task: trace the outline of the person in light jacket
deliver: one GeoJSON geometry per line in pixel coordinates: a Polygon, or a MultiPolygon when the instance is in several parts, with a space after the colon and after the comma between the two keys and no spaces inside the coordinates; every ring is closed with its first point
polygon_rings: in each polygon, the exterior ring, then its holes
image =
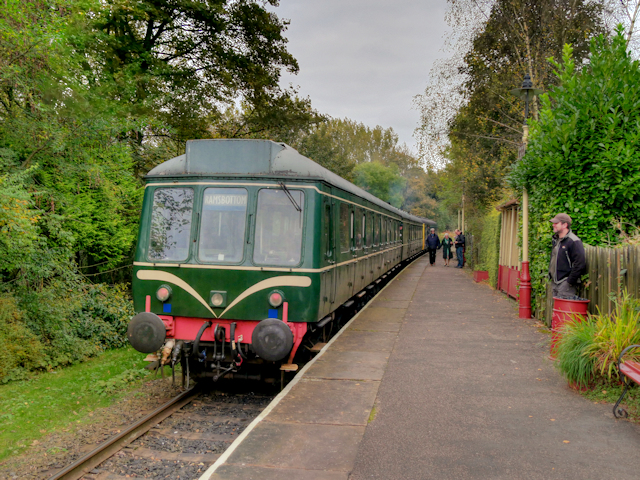
{"type": "Polygon", "coordinates": [[[453,239],[449,237],[449,233],[445,231],[444,237],[441,242],[441,247],[443,251],[443,255],[444,261],[445,266],[449,266],[449,262],[453,257],[453,239]]]}

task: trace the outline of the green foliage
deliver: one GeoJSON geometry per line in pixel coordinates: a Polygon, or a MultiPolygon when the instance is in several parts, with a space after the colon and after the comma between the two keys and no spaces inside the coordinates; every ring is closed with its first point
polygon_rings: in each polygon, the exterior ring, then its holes
{"type": "Polygon", "coordinates": [[[640,81],[640,65],[630,57],[621,28],[610,41],[602,36],[592,41],[590,63],[577,71],[571,47],[565,46],[562,64],[555,64],[560,85],[542,99],[542,108],[539,121],[533,121],[528,149],[524,159],[515,166],[510,177],[511,185],[519,189],[526,187],[530,194],[530,244],[532,287],[537,298],[544,297],[546,272],[549,260],[551,228],[549,221],[556,213],[566,212],[574,219],[572,229],[586,244],[601,245],[618,242],[619,234],[614,225],[616,220],[633,225],[640,224],[640,104],[637,100],[636,86],[640,81]]]}
{"type": "Polygon", "coordinates": [[[501,215],[496,209],[491,209],[484,219],[484,223],[480,240],[481,244],[479,257],[481,263],[489,273],[489,280],[491,285],[496,289],[498,276],[499,262],[500,230],[501,224],[501,215]]]}
{"type": "MultiPolygon", "coordinates": [[[[33,208],[32,194],[25,188],[25,179],[30,175],[28,171],[11,174],[0,175],[0,256],[3,260],[3,270],[15,270],[27,263],[38,247],[39,239],[37,224],[39,217],[39,211],[33,208]]],[[[4,155],[9,154],[5,149],[4,155]]]]}
{"type": "MultiPolygon", "coordinates": [[[[417,101],[421,111],[421,125],[416,131],[421,150],[435,163],[442,163],[452,180],[446,188],[458,193],[454,212],[460,205],[461,191],[463,187],[467,206],[473,204],[480,210],[498,202],[505,193],[504,178],[509,166],[515,162],[517,149],[522,140],[523,102],[515,99],[509,92],[520,85],[525,74],[529,74],[535,87],[548,90],[558,81],[547,58],[560,56],[565,42],[574,45],[577,61],[588,59],[590,38],[604,31],[601,3],[587,0],[566,1],[550,0],[498,0],[481,3],[486,15],[478,16],[478,0],[448,0],[449,8],[447,19],[459,39],[453,57],[462,61],[439,62],[431,73],[431,83],[417,101]]],[[[532,116],[537,117],[538,102],[534,100],[529,106],[532,116]]]]}
{"type": "MultiPolygon", "coordinates": [[[[407,170],[404,175],[406,179],[406,186],[403,193],[404,201],[401,208],[409,213],[434,220],[439,221],[440,211],[438,202],[435,196],[435,191],[434,176],[432,172],[426,172],[420,167],[416,166],[407,170]]],[[[444,231],[444,225],[441,226],[440,231],[444,231]]]]}
{"type": "MultiPolygon", "coordinates": [[[[113,83],[111,95],[125,105],[132,115],[153,116],[170,129],[166,132],[179,139],[204,138],[221,113],[221,107],[232,106],[239,97],[265,116],[274,102],[287,100],[291,95],[281,90],[278,84],[282,68],[294,73],[298,70],[297,60],[286,50],[286,23],[267,8],[278,4],[275,0],[258,1],[254,0],[219,0],[212,2],[194,2],[190,0],[113,0],[106,2],[91,2],[86,40],[77,42],[77,48],[88,60],[101,59],[88,73],[97,83],[108,77],[113,83]]],[[[138,130],[136,134],[145,134],[144,130],[138,130]]]]}
{"type": "Polygon", "coordinates": [[[402,194],[402,192],[406,185],[406,180],[399,173],[398,168],[394,163],[387,167],[376,161],[361,163],[354,168],[355,184],[384,201],[385,201],[398,208],[402,206],[404,200],[402,194]]]}
{"type": "Polygon", "coordinates": [[[0,383],[26,378],[35,371],[49,369],[76,363],[96,355],[106,349],[126,346],[126,334],[128,323],[134,312],[126,286],[122,285],[111,287],[103,285],[64,284],[56,282],[38,291],[26,291],[17,299],[10,295],[0,295],[0,383]]]}
{"type": "Polygon", "coordinates": [[[0,383],[5,383],[11,380],[23,379],[29,372],[45,367],[47,355],[44,346],[39,339],[25,324],[23,320],[23,313],[18,307],[14,298],[9,295],[0,295],[0,383]]]}
{"type": "MultiPolygon", "coordinates": [[[[594,383],[591,389],[579,392],[589,400],[598,403],[614,404],[618,399],[622,393],[624,386],[620,383],[615,383],[599,380],[594,383]]],[[[628,391],[624,401],[626,405],[626,410],[628,411],[630,420],[637,421],[639,417],[640,409],[640,387],[634,384],[628,391]]]]}
{"type": "Polygon", "coordinates": [[[555,365],[562,374],[566,377],[568,381],[577,385],[586,387],[593,381],[596,371],[596,360],[588,354],[587,350],[593,345],[593,340],[597,332],[597,328],[594,321],[589,317],[585,321],[569,323],[566,327],[561,330],[562,337],[558,343],[556,357],[557,361],[555,365]]]}
{"type": "MultiPolygon", "coordinates": [[[[570,381],[582,386],[586,386],[596,380],[610,382],[614,380],[619,380],[616,364],[620,354],[625,348],[631,345],[640,343],[640,302],[625,291],[615,302],[615,308],[612,314],[603,314],[593,315],[582,322],[570,322],[562,330],[562,337],[558,344],[557,367],[570,381]]],[[[625,355],[625,359],[637,361],[640,359],[640,351],[632,350],[625,355]]]]}
{"type": "Polygon", "coordinates": [[[106,380],[101,380],[94,383],[90,386],[89,390],[93,393],[103,396],[111,395],[137,381],[138,379],[143,378],[150,372],[143,368],[133,368],[125,370],[121,373],[106,380]]]}
{"type": "MultiPolygon", "coordinates": [[[[615,308],[611,315],[599,314],[592,317],[597,329],[592,344],[584,351],[596,360],[595,366],[599,375],[610,380],[618,377],[616,362],[622,350],[631,345],[640,343],[640,303],[625,291],[616,299],[615,308]]],[[[631,350],[628,354],[627,359],[632,360],[640,359],[640,352],[631,350]]]]}
{"type": "Polygon", "coordinates": [[[398,137],[392,128],[385,129],[379,126],[372,128],[349,119],[330,119],[325,122],[316,124],[309,132],[303,132],[288,138],[289,143],[302,154],[312,159],[321,165],[348,180],[353,182],[355,178],[352,172],[356,165],[367,162],[378,162],[387,167],[396,165],[400,174],[405,175],[407,171],[417,166],[417,161],[408,151],[406,147],[398,145],[398,137]]]}

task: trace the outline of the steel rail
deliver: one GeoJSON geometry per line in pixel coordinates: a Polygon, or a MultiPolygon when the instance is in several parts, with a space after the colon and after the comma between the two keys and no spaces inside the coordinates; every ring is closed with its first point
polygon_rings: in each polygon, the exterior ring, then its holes
{"type": "Polygon", "coordinates": [[[48,480],[77,480],[106,460],[172,414],[194,400],[201,393],[196,385],[158,408],[133,424],[120,433],[112,437],[87,454],[68,466],[51,476],[48,480]]]}

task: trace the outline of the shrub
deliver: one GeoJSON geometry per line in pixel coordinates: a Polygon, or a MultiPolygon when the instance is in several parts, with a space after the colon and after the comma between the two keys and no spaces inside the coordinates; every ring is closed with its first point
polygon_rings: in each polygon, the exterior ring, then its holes
{"type": "Polygon", "coordinates": [[[23,313],[18,307],[14,298],[10,295],[0,295],[0,382],[5,383],[9,381],[23,379],[32,371],[45,366],[48,358],[43,345],[30,329],[23,323],[23,313]]]}
{"type": "Polygon", "coordinates": [[[485,216],[484,222],[481,239],[482,239],[482,247],[480,253],[480,262],[484,268],[476,268],[489,271],[489,280],[491,285],[496,289],[497,283],[499,264],[499,256],[500,238],[501,216],[497,210],[493,209],[485,216]]]}
{"type": "Polygon", "coordinates": [[[126,334],[128,323],[133,313],[133,306],[126,285],[109,286],[101,285],[71,284],[62,282],[55,282],[39,291],[22,292],[20,297],[8,295],[0,296],[0,383],[25,378],[35,371],[59,367],[83,361],[107,349],[126,346],[126,334]]]}
{"type": "Polygon", "coordinates": [[[596,369],[595,364],[595,359],[586,351],[592,346],[596,331],[596,327],[591,317],[582,322],[576,322],[567,324],[561,331],[562,337],[558,343],[556,357],[557,359],[556,366],[559,370],[567,379],[570,383],[574,383],[580,386],[588,386],[593,380],[596,369]]]}
{"type": "MultiPolygon", "coordinates": [[[[616,362],[622,350],[633,344],[640,344],[640,306],[637,300],[632,297],[625,291],[620,297],[616,299],[614,312],[610,315],[601,313],[591,316],[582,322],[570,322],[561,331],[562,337],[558,344],[557,359],[557,367],[568,380],[582,386],[587,386],[595,380],[602,380],[608,382],[619,380],[616,362]]],[[[640,351],[634,349],[624,357],[630,360],[640,361],[640,351]]]]}
{"type": "MultiPolygon", "coordinates": [[[[625,291],[620,298],[616,299],[614,312],[610,315],[599,314],[594,316],[594,321],[596,329],[592,345],[587,348],[586,352],[595,359],[598,374],[610,380],[618,377],[616,362],[621,352],[628,346],[640,343],[640,310],[638,306],[638,302],[625,291]]],[[[640,351],[632,350],[626,354],[626,358],[636,360],[640,359],[640,351]]]]}

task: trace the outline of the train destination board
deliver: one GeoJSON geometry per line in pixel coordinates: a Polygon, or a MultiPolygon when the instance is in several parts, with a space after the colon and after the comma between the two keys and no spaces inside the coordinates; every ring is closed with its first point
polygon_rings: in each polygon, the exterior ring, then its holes
{"type": "Polygon", "coordinates": [[[234,206],[246,206],[247,202],[247,194],[207,194],[204,198],[204,204],[207,205],[234,206]]]}

